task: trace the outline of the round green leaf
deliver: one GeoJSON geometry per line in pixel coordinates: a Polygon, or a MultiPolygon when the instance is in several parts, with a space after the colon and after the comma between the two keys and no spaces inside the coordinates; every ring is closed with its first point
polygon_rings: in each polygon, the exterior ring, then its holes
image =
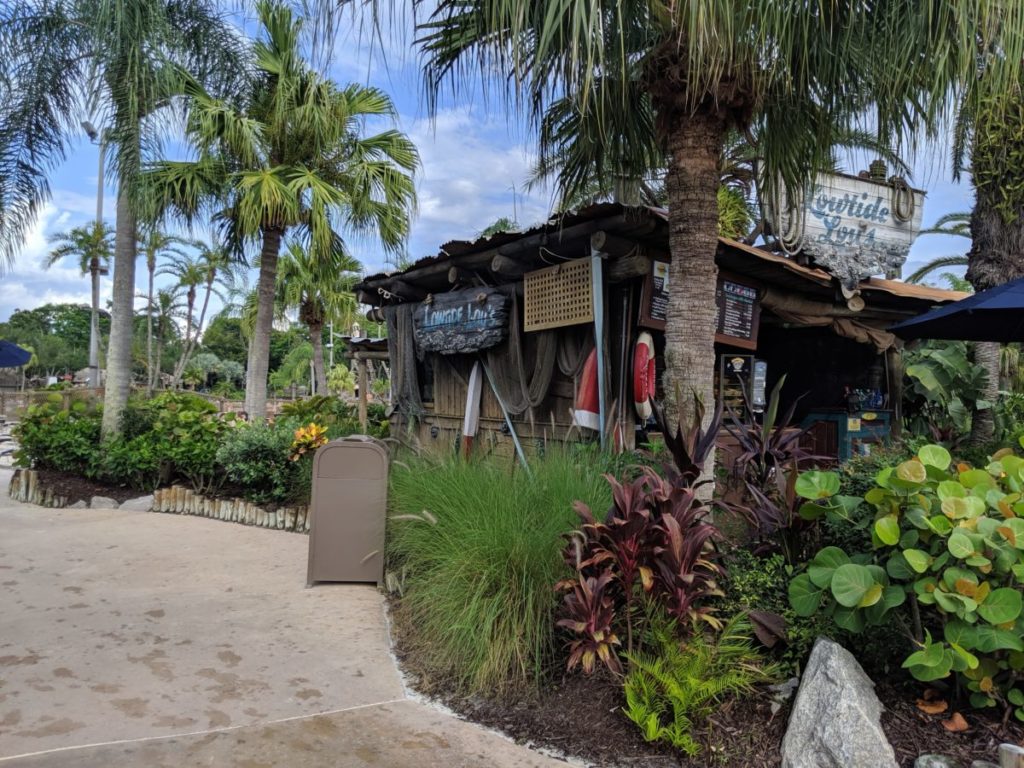
{"type": "Polygon", "coordinates": [[[896,474],[899,479],[910,483],[919,484],[924,482],[927,478],[927,473],[924,466],[921,462],[913,460],[909,460],[900,464],[896,469],[896,474]]]}
{"type": "Polygon", "coordinates": [[[974,554],[975,550],[974,546],[969,537],[964,533],[960,531],[954,531],[950,536],[947,542],[947,547],[950,554],[959,559],[964,559],[969,557],[974,554]]]}
{"type": "Polygon", "coordinates": [[[865,596],[875,583],[873,576],[867,567],[848,562],[836,569],[832,577],[830,588],[833,596],[840,605],[849,608],[857,607],[865,596]]]}
{"type": "Polygon", "coordinates": [[[807,573],[796,576],[790,583],[788,590],[788,595],[791,605],[798,616],[812,616],[820,606],[823,593],[823,589],[819,588],[812,582],[807,573]]]}
{"type": "Polygon", "coordinates": [[[874,529],[876,534],[881,542],[889,546],[894,546],[899,542],[900,536],[900,531],[899,522],[897,516],[893,514],[884,516],[876,521],[874,529]]]}
{"type": "Polygon", "coordinates": [[[952,460],[950,453],[946,448],[938,445],[930,444],[922,447],[918,453],[918,457],[923,464],[934,467],[940,470],[946,470],[949,466],[952,460]]]}
{"type": "Polygon", "coordinates": [[[1016,620],[1021,613],[1022,607],[1022,600],[1021,593],[1012,588],[1006,587],[993,590],[977,610],[979,615],[990,624],[999,625],[1016,620]]]}
{"type": "Polygon", "coordinates": [[[842,549],[832,546],[828,546],[819,551],[809,565],[808,574],[812,582],[820,588],[828,587],[836,568],[850,562],[850,559],[842,549]]]}
{"type": "Polygon", "coordinates": [[[795,484],[795,491],[798,496],[811,500],[826,498],[836,495],[840,489],[840,479],[838,474],[834,472],[816,471],[808,471],[800,474],[795,484]]]}
{"type": "Polygon", "coordinates": [[[924,573],[927,569],[931,561],[931,557],[928,553],[918,549],[908,549],[903,552],[903,555],[910,567],[917,573],[924,573]]]}

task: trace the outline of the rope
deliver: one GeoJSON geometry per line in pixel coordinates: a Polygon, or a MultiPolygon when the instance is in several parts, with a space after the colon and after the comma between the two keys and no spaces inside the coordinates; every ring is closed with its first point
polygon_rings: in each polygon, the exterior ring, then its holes
{"type": "Polygon", "coordinates": [[[388,351],[391,368],[392,403],[399,412],[411,416],[419,416],[425,412],[421,398],[417,370],[417,355],[414,340],[412,315],[416,305],[412,302],[403,304],[387,306],[383,308],[388,330],[388,351]]]}
{"type": "Polygon", "coordinates": [[[563,329],[557,355],[557,361],[560,372],[571,379],[577,379],[581,373],[590,352],[594,345],[594,340],[591,326],[577,326],[577,327],[563,329]]]}
{"type": "Polygon", "coordinates": [[[538,333],[532,361],[528,361],[524,352],[517,293],[512,292],[511,299],[509,338],[501,345],[486,351],[486,361],[493,374],[493,386],[511,415],[520,415],[539,406],[547,396],[553,375],[558,349],[558,338],[556,332],[548,330],[538,333]]]}
{"type": "Polygon", "coordinates": [[[916,203],[914,194],[904,178],[897,176],[892,176],[889,181],[892,188],[891,197],[892,212],[895,219],[902,222],[910,221],[914,215],[916,203]]]}

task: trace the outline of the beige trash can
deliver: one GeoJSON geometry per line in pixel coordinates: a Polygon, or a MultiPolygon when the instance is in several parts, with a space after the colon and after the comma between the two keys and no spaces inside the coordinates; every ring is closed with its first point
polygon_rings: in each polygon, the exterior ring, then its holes
{"type": "Polygon", "coordinates": [[[316,451],[313,467],[307,586],[323,581],[340,582],[383,582],[388,466],[388,452],[382,442],[366,436],[353,436],[331,441],[316,451]]]}

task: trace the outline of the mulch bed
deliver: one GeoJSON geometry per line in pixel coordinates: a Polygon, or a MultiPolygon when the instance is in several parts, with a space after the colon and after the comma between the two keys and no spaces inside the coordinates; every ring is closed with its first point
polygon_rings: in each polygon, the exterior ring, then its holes
{"type": "MultiPolygon", "coordinates": [[[[1005,726],[1001,721],[1002,712],[993,709],[977,711],[953,707],[940,714],[930,715],[920,710],[915,702],[924,695],[924,684],[902,686],[880,683],[875,688],[886,709],[881,718],[883,728],[896,753],[897,760],[901,768],[912,768],[918,755],[932,753],[955,758],[963,768],[969,768],[973,760],[985,760],[998,764],[998,748],[1001,743],[1024,744],[1024,725],[1010,716],[1005,726]],[[959,711],[970,727],[964,732],[950,732],[941,723],[950,718],[954,711],[959,711]]],[[[952,696],[947,697],[945,693],[939,693],[939,698],[952,700],[952,696]]]]}
{"type": "Polygon", "coordinates": [[[68,505],[73,504],[78,501],[88,501],[94,496],[100,496],[112,498],[119,503],[145,495],[140,491],[97,483],[75,475],[52,470],[37,470],[41,488],[51,488],[55,495],[66,497],[68,505]]]}
{"type": "MultiPolygon", "coordinates": [[[[773,715],[768,694],[727,701],[695,735],[704,747],[700,755],[691,759],[670,748],[644,742],[637,728],[620,712],[624,702],[621,686],[607,674],[557,676],[547,689],[530,698],[487,698],[458,696],[446,682],[430,676],[405,649],[404,637],[415,630],[404,623],[399,602],[391,600],[392,632],[396,653],[413,686],[469,720],[499,730],[523,745],[551,749],[594,765],[624,768],[778,768],[781,762],[781,745],[789,717],[789,704],[773,715]]],[[[966,768],[975,760],[987,760],[998,764],[998,746],[1005,742],[1024,744],[1024,725],[1011,717],[1004,727],[1000,712],[960,710],[970,727],[964,732],[951,732],[941,725],[957,708],[935,715],[924,714],[915,704],[924,693],[924,686],[880,681],[875,688],[885,708],[880,722],[894,749],[900,768],[913,768],[917,756],[930,753],[950,756],[966,768]]]]}

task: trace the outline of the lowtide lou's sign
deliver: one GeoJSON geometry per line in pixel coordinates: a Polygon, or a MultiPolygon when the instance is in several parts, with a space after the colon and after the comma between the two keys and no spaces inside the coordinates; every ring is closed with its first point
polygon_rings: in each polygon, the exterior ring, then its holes
{"type": "Polygon", "coordinates": [[[859,280],[898,269],[905,262],[911,245],[921,227],[924,193],[908,186],[841,174],[818,174],[814,182],[805,192],[803,199],[787,213],[785,203],[780,214],[774,217],[776,232],[784,235],[789,248],[796,247],[839,278],[846,286],[852,288],[859,280]]]}
{"type": "Polygon", "coordinates": [[[492,347],[504,340],[509,326],[509,297],[492,289],[471,288],[437,295],[429,302],[422,302],[413,312],[414,335],[417,346],[422,350],[438,352],[444,354],[471,353],[492,347]]]}

